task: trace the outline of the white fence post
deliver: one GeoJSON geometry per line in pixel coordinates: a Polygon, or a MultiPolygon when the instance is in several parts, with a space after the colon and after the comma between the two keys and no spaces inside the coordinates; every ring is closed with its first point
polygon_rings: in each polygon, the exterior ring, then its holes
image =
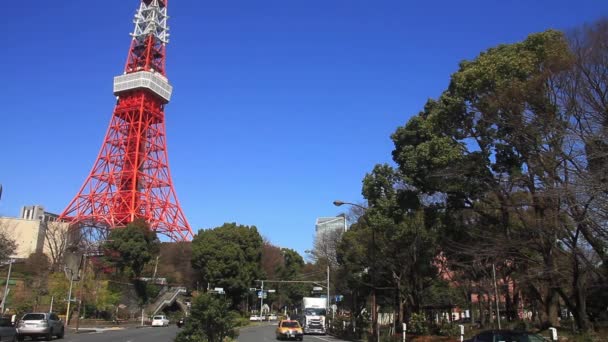
{"type": "Polygon", "coordinates": [[[465,329],[464,325],[459,325],[460,329],[460,341],[462,342],[464,341],[464,337],[465,329]]]}
{"type": "Polygon", "coordinates": [[[551,336],[551,341],[558,341],[557,329],[552,327],[550,328],[549,329],[551,336]]]}

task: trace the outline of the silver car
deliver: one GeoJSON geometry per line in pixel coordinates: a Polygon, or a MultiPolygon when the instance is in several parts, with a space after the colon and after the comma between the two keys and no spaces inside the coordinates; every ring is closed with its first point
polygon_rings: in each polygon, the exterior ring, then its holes
{"type": "Polygon", "coordinates": [[[43,337],[47,340],[51,341],[54,335],[61,339],[64,335],[64,328],[63,321],[54,313],[26,313],[17,324],[17,339],[22,342],[26,337],[30,337],[33,339],[39,337],[43,337]]]}
{"type": "Polygon", "coordinates": [[[0,341],[10,341],[14,342],[17,341],[16,329],[12,323],[10,318],[0,318],[0,341]]]}

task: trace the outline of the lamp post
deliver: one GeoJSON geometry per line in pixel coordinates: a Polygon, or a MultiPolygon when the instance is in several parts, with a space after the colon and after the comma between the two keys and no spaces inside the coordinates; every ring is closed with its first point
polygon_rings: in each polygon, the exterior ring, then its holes
{"type": "Polygon", "coordinates": [[[66,269],[69,270],[70,274],[70,285],[69,289],[67,305],[66,314],[66,326],[69,326],[70,310],[70,309],[72,298],[71,299],[72,293],[73,283],[74,279],[74,275],[72,269],[68,268],[66,269]]]}
{"type": "Polygon", "coordinates": [[[1,310],[0,315],[4,315],[5,307],[5,305],[9,288],[8,289],[12,269],[12,265],[14,261],[11,257],[9,260],[9,267],[4,292],[0,309],[1,310]]]}
{"type": "MultiPolygon", "coordinates": [[[[372,311],[371,309],[372,317],[372,335],[375,340],[379,341],[379,335],[377,323],[377,317],[376,294],[376,274],[375,239],[375,231],[369,222],[366,216],[364,215],[364,219],[371,230],[372,236],[371,261],[372,265],[371,280],[371,301],[372,311]]],[[[368,208],[354,203],[341,201],[342,200],[336,200],[332,203],[336,206],[348,205],[356,207],[362,209],[364,212],[368,210],[368,208]]]]}

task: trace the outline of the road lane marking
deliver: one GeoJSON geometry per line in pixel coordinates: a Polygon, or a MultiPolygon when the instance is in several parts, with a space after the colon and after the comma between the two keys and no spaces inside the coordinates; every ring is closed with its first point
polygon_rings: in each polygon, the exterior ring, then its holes
{"type": "Polygon", "coordinates": [[[329,340],[318,336],[314,336],[308,335],[308,336],[319,339],[325,341],[330,342],[334,342],[337,340],[329,340]]]}

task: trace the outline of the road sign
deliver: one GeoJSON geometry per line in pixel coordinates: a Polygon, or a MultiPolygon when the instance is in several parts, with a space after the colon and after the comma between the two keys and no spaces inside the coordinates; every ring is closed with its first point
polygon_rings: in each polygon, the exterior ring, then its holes
{"type": "Polygon", "coordinates": [[[267,293],[274,293],[277,291],[273,289],[271,289],[267,291],[269,292],[267,293]]]}
{"type": "Polygon", "coordinates": [[[323,288],[318,286],[314,286],[316,287],[313,287],[313,291],[323,291],[323,288]]]}

